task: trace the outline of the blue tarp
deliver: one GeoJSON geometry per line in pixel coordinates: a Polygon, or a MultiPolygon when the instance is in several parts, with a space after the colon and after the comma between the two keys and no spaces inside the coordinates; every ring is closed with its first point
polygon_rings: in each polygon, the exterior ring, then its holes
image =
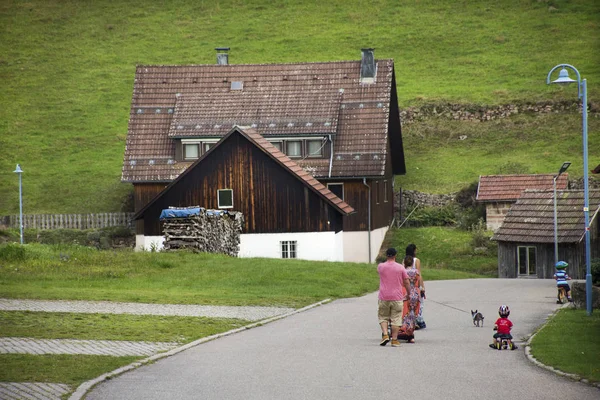
{"type": "Polygon", "coordinates": [[[204,209],[200,207],[189,207],[191,208],[179,209],[163,209],[160,215],[160,219],[171,218],[185,218],[189,216],[196,215],[200,215],[200,210],[204,209]]]}
{"type": "Polygon", "coordinates": [[[206,212],[206,215],[213,216],[211,215],[221,216],[229,212],[222,210],[207,210],[202,207],[189,207],[187,208],[175,208],[163,209],[160,215],[160,219],[175,218],[184,218],[195,215],[199,215],[203,212],[206,212]]]}

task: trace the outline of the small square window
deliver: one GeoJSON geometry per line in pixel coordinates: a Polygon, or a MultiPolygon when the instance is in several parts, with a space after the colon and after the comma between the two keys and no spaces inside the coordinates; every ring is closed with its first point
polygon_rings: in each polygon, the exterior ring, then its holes
{"type": "Polygon", "coordinates": [[[281,257],[285,259],[290,258],[297,258],[297,241],[282,241],[280,242],[281,248],[281,257]]]}
{"type": "Polygon", "coordinates": [[[327,183],[327,188],[339,198],[344,201],[344,188],[343,183],[327,183]]]}
{"type": "Polygon", "coordinates": [[[233,90],[243,90],[243,82],[241,81],[232,81],[231,84],[230,89],[233,90]]]}
{"type": "Polygon", "coordinates": [[[290,157],[301,157],[302,155],[302,142],[300,141],[290,141],[286,142],[286,154],[290,157]]]}
{"type": "Polygon", "coordinates": [[[321,140],[308,140],[307,143],[307,149],[308,157],[322,157],[323,153],[323,145],[321,140]]]}
{"type": "Polygon", "coordinates": [[[383,200],[384,202],[388,202],[388,182],[389,181],[385,180],[383,182],[383,192],[384,192],[383,196],[383,200]]]}
{"type": "Polygon", "coordinates": [[[198,159],[199,157],[199,145],[197,144],[185,144],[183,149],[184,151],[184,158],[185,160],[198,159]]]}
{"type": "Polygon", "coordinates": [[[221,189],[217,191],[218,197],[218,208],[233,208],[233,190],[231,189],[221,189]]]}

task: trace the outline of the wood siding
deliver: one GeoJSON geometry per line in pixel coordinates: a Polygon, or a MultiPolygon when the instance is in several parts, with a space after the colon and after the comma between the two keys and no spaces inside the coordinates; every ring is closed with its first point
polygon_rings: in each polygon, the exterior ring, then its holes
{"type": "Polygon", "coordinates": [[[210,153],[181,178],[174,182],[162,196],[144,212],[143,234],[148,235],[161,235],[159,217],[161,210],[170,207],[200,206],[211,209],[217,209],[217,189],[233,189],[233,210],[243,212],[245,220],[244,233],[320,232],[325,231],[340,231],[342,227],[342,215],[288,171],[254,145],[240,135],[232,135],[220,145],[212,149],[210,153]]]}
{"type": "MultiPolygon", "coordinates": [[[[522,246],[530,246],[536,248],[536,259],[537,263],[536,274],[538,278],[552,279],[554,274],[554,243],[522,243],[498,241],[498,273],[500,278],[518,278],[517,247],[522,246]]],[[[569,265],[567,272],[572,279],[585,279],[586,273],[585,250],[585,238],[577,244],[559,244],[558,259],[567,262],[569,265]]],[[[591,254],[591,261],[600,257],[600,227],[597,218],[593,222],[590,230],[591,254]]]]}

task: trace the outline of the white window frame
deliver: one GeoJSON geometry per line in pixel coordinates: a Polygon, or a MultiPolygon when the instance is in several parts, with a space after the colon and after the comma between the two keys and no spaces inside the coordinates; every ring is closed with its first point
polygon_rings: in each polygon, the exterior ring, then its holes
{"type": "Polygon", "coordinates": [[[302,158],[303,154],[303,141],[301,140],[287,140],[285,143],[285,153],[288,157],[293,158],[302,158]],[[299,143],[299,154],[297,155],[290,155],[289,152],[289,148],[288,146],[292,143],[299,143]]]}
{"type": "Polygon", "coordinates": [[[306,157],[309,158],[323,158],[324,139],[307,139],[306,141],[305,139],[306,153],[306,157]],[[319,148],[318,153],[313,153],[311,154],[309,150],[309,143],[311,143],[312,142],[317,142],[319,146],[319,148]]]}
{"type": "Polygon", "coordinates": [[[284,259],[297,259],[298,252],[297,241],[295,240],[288,240],[284,241],[280,241],[281,258],[284,259]]]}
{"type": "Polygon", "coordinates": [[[201,155],[201,151],[200,144],[198,143],[183,143],[183,147],[182,151],[184,160],[194,160],[198,159],[201,155]],[[191,157],[187,155],[187,152],[188,146],[191,147],[193,146],[196,147],[196,151],[197,157],[191,157]]]}
{"type": "Polygon", "coordinates": [[[183,160],[195,160],[201,157],[212,147],[220,140],[219,138],[201,139],[193,138],[195,139],[181,139],[182,147],[182,156],[183,160]],[[198,145],[198,157],[194,158],[186,157],[185,150],[187,145],[198,145]]]}
{"type": "Polygon", "coordinates": [[[537,250],[536,246],[517,246],[517,276],[528,276],[537,275],[537,250]],[[526,253],[526,263],[525,267],[526,273],[521,273],[520,249],[525,249],[526,253]],[[535,264],[533,273],[531,272],[530,267],[530,250],[533,249],[534,251],[535,264]]]}
{"type": "Polygon", "coordinates": [[[218,189],[217,192],[217,196],[218,208],[221,209],[229,209],[233,208],[234,197],[233,196],[233,189],[218,189]],[[221,192],[227,192],[227,191],[231,193],[231,204],[229,205],[221,205],[221,195],[220,197],[221,192]]]}

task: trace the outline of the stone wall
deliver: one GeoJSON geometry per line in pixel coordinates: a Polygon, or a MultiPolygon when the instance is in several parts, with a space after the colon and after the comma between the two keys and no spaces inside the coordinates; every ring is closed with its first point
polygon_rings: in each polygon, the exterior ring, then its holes
{"type": "Polygon", "coordinates": [[[394,201],[396,221],[401,221],[414,209],[416,205],[423,206],[442,207],[454,201],[456,194],[431,194],[410,190],[402,190],[403,189],[394,193],[394,201]]]}
{"type": "MultiPolygon", "coordinates": [[[[581,112],[581,105],[579,101],[567,101],[555,102],[550,101],[546,102],[510,104],[495,106],[484,106],[457,104],[446,104],[426,105],[419,107],[410,107],[400,110],[400,118],[403,124],[409,124],[413,122],[425,120],[432,117],[466,121],[487,121],[507,118],[514,114],[525,113],[547,113],[570,112],[581,112]]],[[[588,105],[588,115],[591,119],[600,117],[600,104],[594,103],[588,105]]]]}

